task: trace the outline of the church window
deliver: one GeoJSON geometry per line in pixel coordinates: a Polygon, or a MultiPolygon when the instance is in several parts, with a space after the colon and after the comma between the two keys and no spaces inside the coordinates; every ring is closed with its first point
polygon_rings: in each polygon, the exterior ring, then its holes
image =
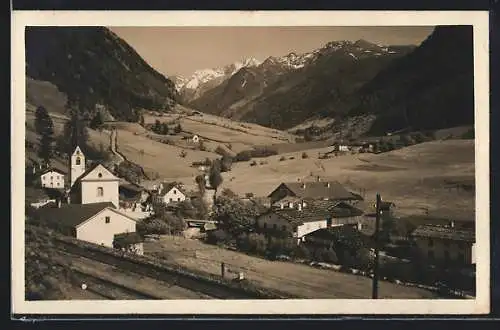
{"type": "Polygon", "coordinates": [[[81,164],[81,160],[80,157],[77,157],[75,163],[77,164],[75,165],[80,165],[81,164]]]}
{"type": "Polygon", "coordinates": [[[106,224],[110,223],[110,217],[108,216],[105,217],[105,222],[106,224]]]}
{"type": "Polygon", "coordinates": [[[98,187],[97,190],[97,195],[98,197],[102,197],[103,195],[103,187],[98,187]]]}
{"type": "Polygon", "coordinates": [[[98,173],[98,177],[101,178],[102,178],[102,173],[98,173]]]}

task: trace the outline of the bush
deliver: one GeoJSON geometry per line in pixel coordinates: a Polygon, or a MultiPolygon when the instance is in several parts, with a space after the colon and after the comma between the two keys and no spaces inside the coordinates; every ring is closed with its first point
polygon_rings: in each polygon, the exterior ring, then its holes
{"type": "Polygon", "coordinates": [[[162,235],[169,233],[170,229],[165,222],[159,219],[153,219],[151,220],[138,221],[137,224],[137,232],[141,235],[157,234],[162,235]]]}
{"type": "Polygon", "coordinates": [[[248,238],[248,250],[249,252],[253,252],[261,255],[265,254],[267,250],[267,242],[266,237],[262,234],[252,233],[247,236],[248,238]]]}
{"type": "Polygon", "coordinates": [[[306,159],[309,158],[308,154],[305,152],[303,152],[302,155],[302,159],[306,159]]]}
{"type": "Polygon", "coordinates": [[[232,165],[232,161],[233,161],[231,157],[227,155],[224,155],[221,160],[221,172],[227,172],[231,171],[232,165]]]}
{"type": "Polygon", "coordinates": [[[239,152],[234,159],[236,161],[240,162],[244,161],[248,161],[251,160],[252,156],[251,151],[247,150],[245,150],[240,152],[239,152]]]}
{"type": "Polygon", "coordinates": [[[331,263],[336,264],[338,263],[338,259],[336,254],[334,250],[332,249],[324,249],[324,251],[322,253],[323,261],[331,263]]]}
{"type": "Polygon", "coordinates": [[[310,260],[311,258],[311,253],[309,249],[306,245],[302,244],[299,244],[301,245],[295,247],[292,254],[295,258],[300,259],[310,260]]]}
{"type": "Polygon", "coordinates": [[[216,245],[217,244],[223,244],[229,241],[230,239],[230,235],[229,237],[228,233],[223,230],[219,229],[208,232],[206,242],[207,240],[207,243],[216,245]]]}
{"type": "Polygon", "coordinates": [[[270,156],[277,155],[277,151],[267,147],[257,147],[252,150],[251,153],[251,157],[257,158],[261,158],[270,156]]]}

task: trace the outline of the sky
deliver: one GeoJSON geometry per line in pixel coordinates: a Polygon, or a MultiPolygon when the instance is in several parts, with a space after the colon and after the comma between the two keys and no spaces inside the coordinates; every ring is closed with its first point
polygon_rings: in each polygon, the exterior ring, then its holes
{"type": "Polygon", "coordinates": [[[108,27],[128,43],[155,69],[166,76],[180,75],[188,77],[196,70],[223,66],[249,57],[253,57],[261,61],[270,56],[282,56],[294,51],[298,54],[310,51],[319,48],[328,42],[339,40],[350,40],[354,41],[361,39],[380,44],[389,45],[406,45],[410,44],[419,45],[433,30],[433,26],[359,27],[310,27],[264,27],[108,27]]]}

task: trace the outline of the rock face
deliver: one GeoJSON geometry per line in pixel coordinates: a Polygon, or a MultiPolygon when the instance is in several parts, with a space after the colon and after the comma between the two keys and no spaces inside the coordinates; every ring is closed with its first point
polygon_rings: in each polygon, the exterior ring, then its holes
{"type": "Polygon", "coordinates": [[[118,120],[137,120],[137,110],[145,108],[153,110],[166,111],[170,110],[175,104],[178,97],[174,83],[148,65],[137,53],[134,49],[107,28],[101,27],[27,27],[26,32],[26,76],[34,80],[50,82],[54,85],[72,101],[79,104],[85,111],[93,112],[97,104],[106,107],[111,115],[118,120]]]}

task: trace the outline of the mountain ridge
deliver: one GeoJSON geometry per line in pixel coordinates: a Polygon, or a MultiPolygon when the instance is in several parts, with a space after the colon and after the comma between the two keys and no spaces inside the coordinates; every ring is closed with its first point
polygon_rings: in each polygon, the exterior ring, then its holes
{"type": "Polygon", "coordinates": [[[91,113],[95,111],[96,104],[102,104],[114,118],[123,120],[136,121],[140,110],[145,108],[160,111],[168,111],[178,102],[178,96],[173,82],[152,67],[126,42],[110,30],[104,27],[27,27],[25,32],[26,40],[26,76],[38,81],[46,81],[53,84],[73,102],[77,103],[84,112],[91,113]]]}
{"type": "MultiPolygon", "coordinates": [[[[279,94],[283,94],[290,90],[297,90],[298,95],[302,95],[304,90],[325,98],[329,93],[328,89],[313,81],[319,79],[325,84],[329,77],[322,72],[326,70],[331,77],[336,69],[342,71],[342,65],[352,65],[357,61],[363,61],[380,62],[380,66],[386,62],[385,58],[398,56],[412,50],[416,46],[392,46],[378,45],[362,40],[352,41],[342,40],[328,42],[319,48],[300,54],[292,52],[280,57],[269,56],[258,66],[254,67],[250,70],[241,70],[188,104],[192,107],[201,111],[234,119],[248,121],[275,128],[286,129],[299,123],[321,110],[315,109],[311,115],[307,115],[305,109],[297,109],[290,119],[284,119],[283,107],[278,103],[285,103],[287,107],[301,107],[301,102],[292,94],[290,100],[280,100],[279,94]],[[246,85],[242,86],[242,76],[250,77],[250,82],[246,80],[246,85]],[[332,71],[331,67],[337,68],[332,71]]],[[[372,77],[372,70],[368,69],[367,77],[362,79],[367,80],[372,77]]],[[[316,108],[322,105],[316,104],[316,108]]]]}

